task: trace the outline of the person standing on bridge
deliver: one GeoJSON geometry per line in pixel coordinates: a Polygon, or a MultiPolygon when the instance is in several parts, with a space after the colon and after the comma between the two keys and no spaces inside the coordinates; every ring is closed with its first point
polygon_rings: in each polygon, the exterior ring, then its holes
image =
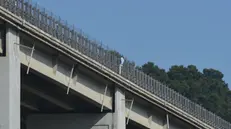
{"type": "Polygon", "coordinates": [[[124,65],[124,59],[121,55],[120,61],[119,70],[119,74],[121,74],[123,63],[124,65]]]}

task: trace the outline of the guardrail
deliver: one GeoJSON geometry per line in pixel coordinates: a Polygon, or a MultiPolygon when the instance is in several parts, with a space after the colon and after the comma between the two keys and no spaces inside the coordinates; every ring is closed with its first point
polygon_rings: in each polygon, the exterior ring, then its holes
{"type": "MultiPolygon", "coordinates": [[[[120,54],[113,50],[96,41],[91,39],[79,29],[77,29],[73,26],[69,26],[66,21],[62,21],[60,17],[55,16],[53,13],[49,12],[43,8],[39,7],[38,5],[33,3],[29,0],[0,0],[0,6],[20,17],[31,24],[37,27],[71,47],[75,49],[94,60],[100,63],[115,72],[119,74],[120,54]]],[[[218,116],[186,98],[165,85],[162,84],[158,81],[147,75],[141,71],[135,68],[135,64],[129,60],[125,59],[124,65],[123,65],[121,73],[122,76],[127,79],[171,104],[184,111],[207,124],[215,128],[227,129],[231,129],[231,124],[218,116]]]]}

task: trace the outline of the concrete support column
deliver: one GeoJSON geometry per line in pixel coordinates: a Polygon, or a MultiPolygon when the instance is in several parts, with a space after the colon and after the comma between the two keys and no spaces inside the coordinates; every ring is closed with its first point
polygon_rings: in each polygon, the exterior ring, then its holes
{"type": "Polygon", "coordinates": [[[17,33],[16,30],[15,30],[11,28],[7,28],[6,31],[6,56],[2,57],[0,57],[0,129],[20,129],[20,67],[19,50],[19,46],[14,44],[19,42],[19,38],[17,33]]]}
{"type": "Polygon", "coordinates": [[[126,129],[126,125],[125,122],[126,124],[125,113],[125,96],[123,91],[118,88],[116,88],[115,91],[115,106],[114,121],[114,129],[126,129]]]}

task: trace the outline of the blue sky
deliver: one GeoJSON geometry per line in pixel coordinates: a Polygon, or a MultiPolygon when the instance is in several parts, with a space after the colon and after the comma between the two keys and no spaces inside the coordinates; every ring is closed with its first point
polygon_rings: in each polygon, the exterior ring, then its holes
{"type": "Polygon", "coordinates": [[[106,45],[117,50],[130,59],[141,65],[150,60],[162,68],[168,69],[171,65],[185,65],[194,64],[201,70],[204,68],[214,68],[223,72],[225,76],[225,81],[229,83],[231,88],[231,7],[231,0],[148,0],[67,0],[41,0],[33,0],[63,19],[81,29],[92,37],[101,41],[106,45]]]}

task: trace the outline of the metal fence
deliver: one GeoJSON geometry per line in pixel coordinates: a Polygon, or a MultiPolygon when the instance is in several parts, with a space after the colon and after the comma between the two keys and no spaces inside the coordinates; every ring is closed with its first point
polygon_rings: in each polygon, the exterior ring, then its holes
{"type": "MultiPolygon", "coordinates": [[[[100,63],[106,67],[119,74],[120,55],[116,52],[112,52],[113,50],[94,40],[91,39],[79,29],[77,29],[73,26],[68,25],[66,21],[61,20],[61,18],[56,16],[52,13],[42,8],[28,0],[0,0],[0,6],[20,17],[31,24],[35,26],[54,37],[71,47],[75,49],[94,60],[100,63]]],[[[121,75],[122,76],[127,79],[164,100],[182,110],[213,127],[217,129],[231,129],[231,124],[218,116],[195,103],[178,93],[173,90],[162,84],[158,81],[147,75],[141,71],[135,68],[134,63],[126,59],[123,65],[121,75]]]]}

